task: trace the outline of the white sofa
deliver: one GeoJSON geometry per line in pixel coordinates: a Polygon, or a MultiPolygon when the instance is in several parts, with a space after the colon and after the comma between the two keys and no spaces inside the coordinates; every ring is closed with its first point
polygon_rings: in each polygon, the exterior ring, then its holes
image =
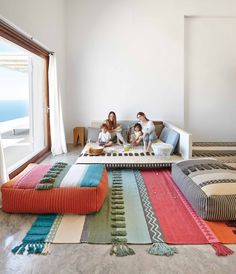
{"type": "MultiPolygon", "coordinates": [[[[163,127],[167,127],[169,129],[173,130],[179,134],[179,140],[175,152],[180,155],[184,159],[190,159],[192,156],[192,134],[189,133],[177,127],[169,122],[165,121],[158,121],[153,123],[157,124],[156,125],[156,130],[158,131],[157,126],[163,124],[163,127]]],[[[118,124],[122,125],[123,131],[123,136],[125,133],[130,127],[130,126],[134,125],[137,121],[127,120],[122,120],[117,122],[118,124]]],[[[94,128],[100,128],[101,124],[104,122],[96,120],[91,122],[91,127],[94,128]]],[[[159,136],[161,132],[158,132],[157,136],[159,136]]]]}

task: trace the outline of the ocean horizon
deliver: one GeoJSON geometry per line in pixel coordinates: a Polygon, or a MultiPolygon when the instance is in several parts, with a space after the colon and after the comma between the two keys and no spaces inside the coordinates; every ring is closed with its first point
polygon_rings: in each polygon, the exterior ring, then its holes
{"type": "Polygon", "coordinates": [[[13,120],[19,118],[25,117],[29,115],[29,102],[26,100],[0,100],[0,122],[4,122],[9,120],[13,120]]]}

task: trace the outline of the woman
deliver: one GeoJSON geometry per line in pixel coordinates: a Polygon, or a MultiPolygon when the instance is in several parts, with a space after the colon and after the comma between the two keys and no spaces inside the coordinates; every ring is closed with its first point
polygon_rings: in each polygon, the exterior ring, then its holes
{"type": "Polygon", "coordinates": [[[117,136],[117,143],[120,144],[120,141],[123,145],[125,142],[121,134],[122,129],[120,125],[117,124],[116,119],[116,115],[114,111],[110,111],[108,115],[108,119],[104,122],[107,124],[108,128],[108,129],[111,134],[112,139],[111,139],[114,143],[114,141],[117,136]]]}
{"type": "Polygon", "coordinates": [[[142,136],[144,144],[144,152],[149,151],[151,146],[152,142],[156,140],[157,138],[155,130],[155,127],[153,122],[149,120],[143,112],[139,112],[137,113],[137,117],[139,120],[140,125],[141,123],[143,135],[142,136]]]}

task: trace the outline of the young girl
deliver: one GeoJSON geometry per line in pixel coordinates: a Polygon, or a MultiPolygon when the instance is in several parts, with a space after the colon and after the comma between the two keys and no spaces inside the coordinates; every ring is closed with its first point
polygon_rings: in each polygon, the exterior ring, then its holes
{"type": "Polygon", "coordinates": [[[142,140],[142,126],[138,123],[137,122],[134,126],[134,132],[131,136],[130,141],[132,145],[136,146],[140,144],[142,140]]]}
{"type": "Polygon", "coordinates": [[[108,126],[106,124],[102,124],[101,127],[101,132],[99,133],[98,140],[98,144],[101,146],[107,147],[112,145],[111,136],[111,135],[108,130],[108,126]]]}

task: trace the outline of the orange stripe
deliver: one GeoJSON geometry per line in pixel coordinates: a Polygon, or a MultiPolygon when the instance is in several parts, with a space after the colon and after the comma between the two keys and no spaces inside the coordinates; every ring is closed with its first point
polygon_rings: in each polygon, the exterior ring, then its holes
{"type": "Polygon", "coordinates": [[[236,243],[236,234],[235,234],[231,231],[236,229],[236,228],[230,227],[228,227],[225,223],[221,222],[215,222],[205,221],[207,224],[211,229],[214,233],[221,243],[229,244],[233,244],[236,243]]]}

